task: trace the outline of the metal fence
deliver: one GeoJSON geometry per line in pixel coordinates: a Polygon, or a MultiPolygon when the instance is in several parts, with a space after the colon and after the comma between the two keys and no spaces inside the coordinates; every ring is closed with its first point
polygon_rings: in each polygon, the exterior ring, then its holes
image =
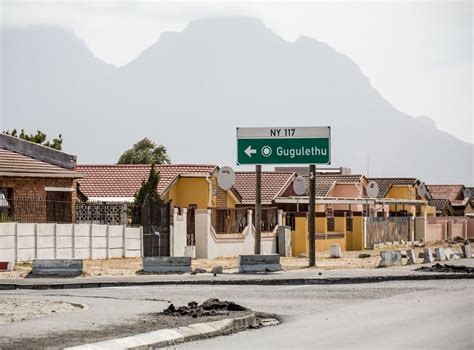
{"type": "MultiPolygon", "coordinates": [[[[275,208],[262,208],[261,232],[272,232],[277,225],[278,223],[278,210],[275,206],[275,208]]],[[[255,218],[255,214],[254,217],[255,218]]]]}
{"type": "Polygon", "coordinates": [[[333,217],[327,217],[327,231],[330,232],[334,232],[335,228],[335,218],[333,217]]]}
{"type": "Polygon", "coordinates": [[[211,211],[211,221],[212,225],[217,233],[241,233],[248,224],[247,219],[247,214],[248,208],[212,208],[211,211]]]}
{"type": "Polygon", "coordinates": [[[353,217],[351,216],[346,216],[346,230],[352,232],[353,232],[353,217]]]}
{"type": "Polygon", "coordinates": [[[115,225],[126,225],[131,224],[131,214],[134,210],[132,204],[120,202],[85,202],[87,203],[54,200],[50,200],[46,197],[20,196],[16,196],[12,199],[0,197],[0,222],[39,223],[85,223],[115,225]]]}
{"type": "Polygon", "coordinates": [[[3,198],[5,197],[0,198],[0,222],[38,223],[74,223],[74,204],[70,201],[63,201],[49,200],[45,197],[20,197],[16,196],[14,199],[3,198]]]}

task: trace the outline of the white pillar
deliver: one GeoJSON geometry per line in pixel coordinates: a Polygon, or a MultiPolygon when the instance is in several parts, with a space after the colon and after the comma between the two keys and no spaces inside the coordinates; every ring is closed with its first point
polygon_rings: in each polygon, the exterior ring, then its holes
{"type": "Polygon", "coordinates": [[[277,210],[277,224],[279,225],[283,225],[283,210],[277,210]]]}

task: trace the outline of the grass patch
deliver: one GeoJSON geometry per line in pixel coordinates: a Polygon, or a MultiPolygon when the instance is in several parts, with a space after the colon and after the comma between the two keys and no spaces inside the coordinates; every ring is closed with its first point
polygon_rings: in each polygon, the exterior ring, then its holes
{"type": "Polygon", "coordinates": [[[21,261],[23,262],[18,262],[16,265],[16,267],[31,268],[32,266],[32,262],[26,261],[21,261]]]}

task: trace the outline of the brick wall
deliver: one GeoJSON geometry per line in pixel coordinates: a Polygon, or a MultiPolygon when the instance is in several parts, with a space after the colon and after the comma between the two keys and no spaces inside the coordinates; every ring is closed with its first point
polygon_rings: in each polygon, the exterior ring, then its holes
{"type": "Polygon", "coordinates": [[[9,188],[13,189],[13,198],[7,198],[14,201],[15,220],[21,222],[44,222],[51,221],[47,219],[46,205],[46,194],[45,187],[59,187],[72,188],[75,190],[71,194],[67,196],[67,201],[71,203],[70,208],[71,212],[70,217],[71,221],[75,223],[76,180],[65,178],[18,178],[0,177],[0,188],[9,188]]]}

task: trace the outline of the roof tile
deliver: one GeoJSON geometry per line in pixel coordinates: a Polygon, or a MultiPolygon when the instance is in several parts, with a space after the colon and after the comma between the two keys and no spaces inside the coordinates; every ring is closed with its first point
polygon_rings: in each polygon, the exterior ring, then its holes
{"type": "MultiPolygon", "coordinates": [[[[77,168],[85,177],[79,181],[81,190],[87,197],[133,197],[135,193],[139,190],[143,181],[147,179],[152,165],[144,164],[121,165],[78,165],[77,168]]],[[[158,164],[154,167],[160,175],[160,181],[158,185],[158,191],[161,196],[175,179],[178,175],[209,175],[218,167],[214,165],[194,165],[158,164]]]]}
{"type": "MultiPolygon", "coordinates": [[[[335,183],[358,183],[361,181],[362,175],[316,175],[316,197],[322,197],[327,196],[332,187],[335,183]]],[[[297,196],[293,189],[293,186],[288,186],[282,195],[282,197],[290,197],[297,196]]],[[[305,179],[308,186],[309,183],[308,176],[303,176],[305,179]]],[[[307,189],[305,196],[309,196],[309,193],[307,189]]]]}
{"type": "Polygon", "coordinates": [[[78,178],[82,176],[77,172],[33,158],[13,151],[0,148],[0,174],[4,176],[40,177],[53,177],[78,178]]]}
{"type": "Polygon", "coordinates": [[[418,179],[414,178],[367,178],[367,182],[373,181],[377,183],[379,187],[379,191],[378,198],[384,198],[387,194],[391,187],[391,186],[396,185],[414,185],[417,183],[418,179]]]}
{"type": "MultiPolygon", "coordinates": [[[[261,195],[263,204],[270,204],[281,192],[285,190],[295,176],[295,173],[287,172],[262,172],[262,185],[261,187],[262,191],[261,195]]],[[[236,176],[235,187],[242,197],[242,204],[255,204],[255,194],[256,176],[255,172],[236,172],[236,176]]]]}

